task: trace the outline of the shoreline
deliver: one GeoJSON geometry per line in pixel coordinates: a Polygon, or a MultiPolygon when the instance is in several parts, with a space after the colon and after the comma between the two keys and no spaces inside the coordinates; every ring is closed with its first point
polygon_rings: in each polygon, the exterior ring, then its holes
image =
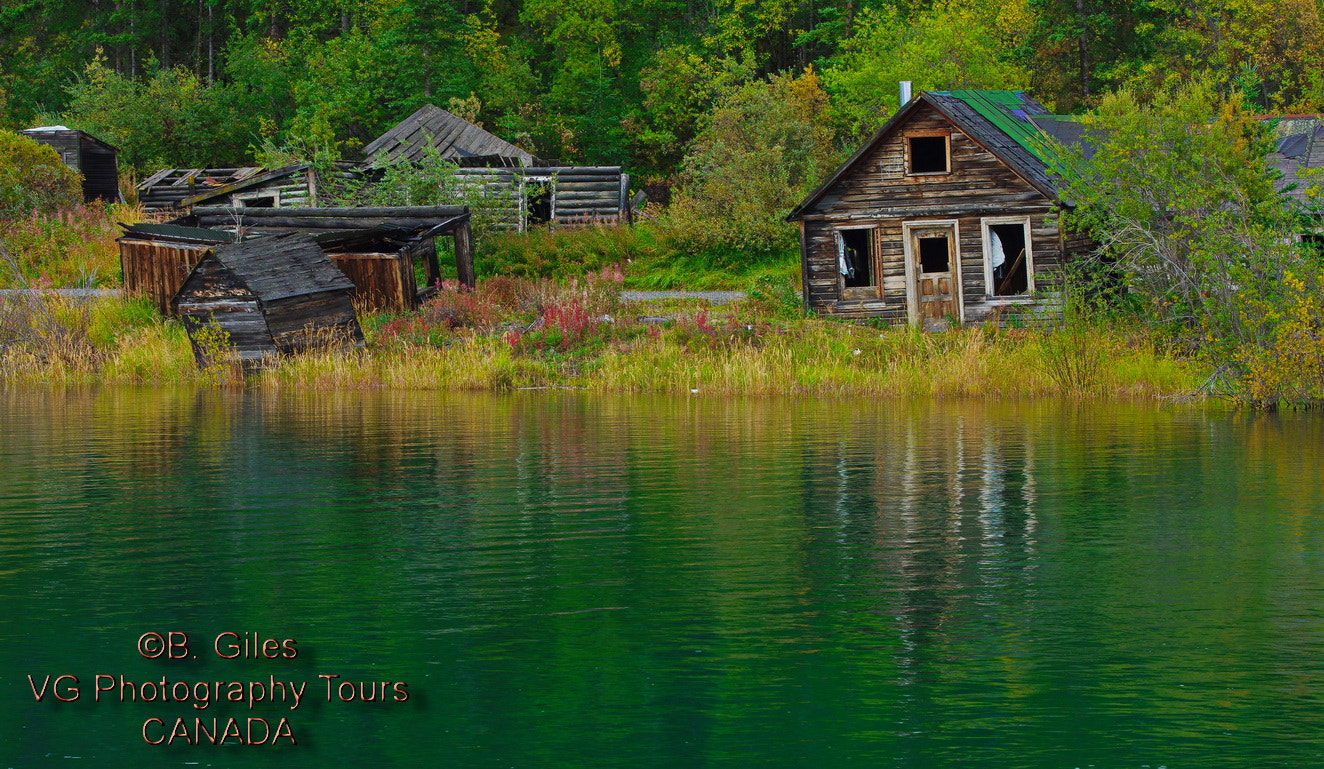
{"type": "Polygon", "coordinates": [[[618,285],[566,287],[506,280],[471,293],[444,293],[437,302],[408,314],[360,316],[368,345],[362,349],[328,349],[282,358],[245,378],[234,363],[222,361],[200,371],[181,322],[162,318],[142,301],[113,298],[1,305],[0,331],[26,323],[30,331],[6,342],[0,336],[0,386],[79,387],[93,385],[179,386],[307,390],[526,391],[564,389],[601,393],[787,397],[853,397],[1012,400],[1059,398],[1163,401],[1192,396],[1209,374],[1198,362],[1181,359],[1141,331],[1094,324],[1053,329],[970,327],[925,334],[906,327],[881,328],[792,313],[785,306],[751,299],[720,305],[689,299],[622,304],[618,285]]]}

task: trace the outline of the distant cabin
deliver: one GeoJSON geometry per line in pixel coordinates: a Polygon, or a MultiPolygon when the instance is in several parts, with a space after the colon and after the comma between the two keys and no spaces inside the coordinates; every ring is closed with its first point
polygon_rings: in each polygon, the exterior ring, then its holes
{"type": "Polygon", "coordinates": [[[486,220],[496,229],[524,231],[542,226],[561,227],[626,223],[632,221],[634,204],[629,194],[630,178],[619,166],[581,167],[558,166],[539,159],[527,151],[447,111],[429,104],[424,106],[364,147],[367,167],[376,168],[402,163],[420,163],[433,151],[439,158],[456,164],[450,191],[456,198],[481,205],[486,220]]]}
{"type": "Polygon", "coordinates": [[[111,145],[83,131],[70,129],[64,126],[50,126],[23,130],[21,134],[57,151],[65,165],[79,172],[83,178],[83,193],[85,201],[101,200],[113,202],[119,199],[117,149],[111,145]]]}
{"type": "Polygon", "coordinates": [[[364,339],[350,296],[355,285],[331,262],[311,236],[300,233],[282,234],[211,248],[191,270],[170,302],[175,313],[181,316],[193,342],[194,354],[200,366],[208,365],[210,350],[199,344],[197,332],[213,322],[228,334],[229,344],[244,365],[251,366],[268,357],[331,344],[363,345],[364,339]]]}
{"type": "Polygon", "coordinates": [[[1058,308],[1064,261],[1089,250],[1088,242],[1064,237],[1053,216],[1061,202],[1044,160],[1049,132],[1062,124],[1022,91],[969,91],[922,92],[904,106],[786,218],[800,223],[804,301],[815,312],[849,318],[879,318],[892,323],[913,323],[931,329],[1012,316],[1032,316],[1058,308]]]}
{"type": "Polygon", "coordinates": [[[306,162],[274,169],[259,167],[184,169],[169,168],[157,171],[136,186],[139,200],[148,211],[186,210],[196,205],[222,205],[252,208],[281,208],[316,207],[319,202],[319,180],[330,176],[342,180],[360,180],[359,164],[337,161],[330,168],[319,170],[306,162]]]}

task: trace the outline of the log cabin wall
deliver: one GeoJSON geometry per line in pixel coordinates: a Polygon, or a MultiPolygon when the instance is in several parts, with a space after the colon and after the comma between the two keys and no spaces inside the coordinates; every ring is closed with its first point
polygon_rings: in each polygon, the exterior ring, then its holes
{"type": "Polygon", "coordinates": [[[936,109],[924,102],[916,107],[908,118],[879,140],[801,216],[804,299],[813,311],[848,318],[880,318],[896,324],[914,320],[908,281],[915,279],[907,270],[905,228],[935,222],[955,224],[960,299],[957,314],[963,323],[1039,313],[1061,287],[1063,245],[1054,216],[1055,203],[982,145],[958,128],[936,109]],[[986,268],[984,223],[990,219],[1001,225],[1027,219],[1030,230],[1027,272],[1034,291],[1022,296],[996,296],[986,268]],[[839,232],[863,228],[872,242],[874,286],[846,287],[840,267],[838,245],[839,232]],[[908,174],[908,138],[914,136],[949,136],[948,173],[908,174]]]}
{"type": "Polygon", "coordinates": [[[542,225],[566,227],[624,223],[629,217],[629,177],[619,166],[599,167],[459,168],[454,172],[459,195],[482,199],[485,215],[497,229],[523,231],[542,225]]]}

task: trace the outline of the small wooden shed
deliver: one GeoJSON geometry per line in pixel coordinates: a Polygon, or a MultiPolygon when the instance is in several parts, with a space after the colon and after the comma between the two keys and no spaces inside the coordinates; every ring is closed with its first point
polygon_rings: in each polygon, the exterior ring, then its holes
{"type": "Polygon", "coordinates": [[[246,366],[278,354],[287,354],[329,344],[363,345],[364,339],[349,295],[355,285],[330,261],[311,237],[300,232],[284,235],[259,238],[210,249],[192,269],[170,302],[174,311],[182,317],[190,335],[199,365],[208,365],[208,351],[197,343],[197,330],[214,323],[229,335],[229,344],[246,366]]]}
{"type": "Polygon", "coordinates": [[[70,129],[64,126],[48,126],[21,131],[22,135],[53,148],[59,153],[64,164],[80,172],[83,177],[83,199],[88,202],[99,199],[108,202],[113,202],[119,199],[117,149],[111,145],[83,131],[70,129]]]}
{"type": "Polygon", "coordinates": [[[165,224],[122,225],[126,233],[118,240],[125,292],[150,297],[164,315],[171,313],[170,301],[191,269],[214,245],[235,242],[237,227],[247,239],[298,231],[310,234],[335,265],[355,284],[352,296],[359,306],[378,311],[401,311],[415,307],[435,293],[440,276],[436,239],[447,235],[453,239],[457,277],[470,288],[475,283],[468,210],[462,206],[384,208],[235,209],[228,207],[197,207],[194,213],[165,224]]]}

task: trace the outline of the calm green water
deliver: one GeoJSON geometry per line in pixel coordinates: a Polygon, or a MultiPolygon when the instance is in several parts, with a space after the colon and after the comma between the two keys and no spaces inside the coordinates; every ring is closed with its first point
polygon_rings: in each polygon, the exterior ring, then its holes
{"type": "Polygon", "coordinates": [[[630,399],[534,394],[501,397],[394,394],[263,396],[112,391],[78,394],[0,394],[0,767],[90,766],[795,767],[1321,767],[1324,752],[1324,417],[1228,415],[1157,407],[630,399]],[[211,704],[93,701],[96,674],[135,681],[307,682],[302,703],[211,704]],[[296,746],[149,745],[179,718],[289,718],[296,746]],[[295,659],[219,659],[211,640],[224,631],[297,642],[295,659]],[[407,701],[328,702],[322,675],[407,685],[407,701]],[[184,631],[195,660],[146,659],[136,651],[140,635],[184,631]],[[27,676],[78,675],[78,701],[36,700],[27,676]]]}

